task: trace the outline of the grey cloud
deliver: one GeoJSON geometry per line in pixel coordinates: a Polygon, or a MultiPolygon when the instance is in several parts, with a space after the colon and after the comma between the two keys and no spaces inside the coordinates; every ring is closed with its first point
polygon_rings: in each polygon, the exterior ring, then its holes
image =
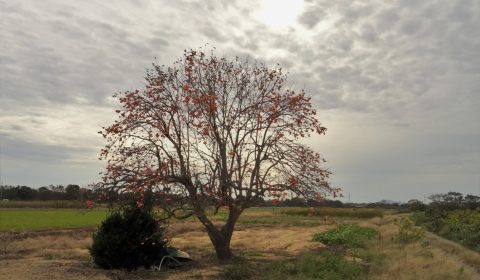
{"type": "MultiPolygon", "coordinates": [[[[344,128],[361,124],[382,134],[385,127],[403,130],[408,141],[396,151],[387,151],[384,156],[359,156],[358,162],[350,158],[331,167],[344,186],[361,185],[367,196],[383,190],[380,186],[391,184],[382,194],[394,193],[399,196],[402,184],[420,182],[447,188],[437,177],[446,180],[434,171],[449,173],[466,185],[474,181],[471,169],[461,167],[464,160],[474,167],[479,166],[472,143],[479,140],[480,132],[464,124],[480,119],[478,111],[480,84],[480,13],[480,2],[474,0],[440,1],[397,0],[393,1],[306,1],[304,10],[290,29],[275,31],[254,17],[261,4],[256,1],[120,1],[113,4],[100,1],[79,2],[18,0],[0,2],[1,31],[0,36],[0,117],[24,116],[22,123],[1,123],[2,131],[21,130],[27,135],[36,122],[42,122],[42,113],[64,110],[65,105],[112,107],[108,98],[115,92],[142,87],[145,68],[150,66],[156,56],[158,63],[168,65],[182,54],[183,49],[202,47],[216,47],[218,54],[253,59],[273,65],[278,61],[289,74],[289,87],[305,87],[320,112],[352,117],[352,122],[338,124],[344,128]],[[465,141],[449,137],[444,126],[458,127],[454,133],[473,140],[465,141]],[[429,175],[416,174],[426,165],[429,175]],[[416,138],[419,131],[425,131],[421,138],[416,138]],[[401,158],[408,153],[411,159],[401,158]],[[418,162],[410,167],[410,161],[418,162]]],[[[95,151],[66,145],[51,146],[37,139],[23,140],[15,146],[13,140],[8,139],[9,160],[17,163],[47,161],[68,163],[71,158],[95,151]]],[[[357,149],[374,152],[378,139],[357,149]]],[[[328,151],[333,158],[341,156],[345,147],[328,151]]],[[[346,131],[341,137],[356,138],[346,131]]],[[[50,124],[42,123],[42,127],[48,128],[50,124]]]]}
{"type": "Polygon", "coordinates": [[[306,6],[304,9],[303,13],[298,17],[298,21],[302,24],[303,24],[308,28],[314,28],[325,16],[326,18],[326,12],[319,6],[309,4],[311,5],[304,5],[306,6]]]}
{"type": "Polygon", "coordinates": [[[4,157],[3,160],[12,160],[16,159],[29,160],[39,163],[53,161],[57,163],[65,163],[72,159],[74,159],[80,154],[96,152],[94,148],[80,147],[70,147],[42,144],[35,142],[26,141],[17,138],[13,138],[8,135],[2,137],[2,153],[4,157]]]}

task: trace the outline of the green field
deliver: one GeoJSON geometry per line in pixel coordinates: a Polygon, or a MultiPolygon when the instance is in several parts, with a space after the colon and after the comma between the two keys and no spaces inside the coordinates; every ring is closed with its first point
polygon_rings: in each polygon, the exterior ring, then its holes
{"type": "MultiPolygon", "coordinates": [[[[25,208],[0,208],[0,231],[13,230],[33,230],[54,229],[71,228],[92,227],[98,225],[106,217],[107,210],[102,208],[93,210],[81,209],[25,208]]],[[[317,226],[325,223],[323,216],[333,216],[343,220],[362,218],[370,218],[376,216],[382,216],[381,210],[361,209],[345,209],[325,208],[319,209],[315,208],[301,208],[293,207],[291,208],[252,208],[248,209],[243,213],[238,222],[240,224],[260,224],[281,225],[304,226],[317,226]],[[309,212],[314,211],[314,216],[309,212]]],[[[214,216],[213,212],[208,214],[213,221],[225,221],[227,218],[227,213],[223,208],[214,216]]],[[[197,219],[191,216],[188,221],[194,221],[197,219]]]]}
{"type": "Polygon", "coordinates": [[[104,210],[92,210],[70,209],[0,209],[0,231],[11,230],[38,230],[47,229],[70,228],[92,227],[98,225],[105,217],[107,212],[104,210]]]}

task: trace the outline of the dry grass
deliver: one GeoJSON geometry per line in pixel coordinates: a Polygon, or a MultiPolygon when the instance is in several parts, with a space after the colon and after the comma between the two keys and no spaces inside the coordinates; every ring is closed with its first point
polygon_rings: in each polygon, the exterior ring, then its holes
{"type": "Polygon", "coordinates": [[[388,216],[382,219],[375,219],[360,222],[359,225],[371,227],[377,230],[380,234],[380,239],[370,243],[369,250],[382,257],[382,265],[372,266],[373,272],[370,279],[394,279],[398,280],[417,279],[480,279],[480,275],[476,265],[480,262],[480,254],[471,251],[457,244],[453,244],[449,241],[436,236],[432,234],[428,234],[423,241],[407,245],[394,242],[394,236],[398,232],[398,228],[394,225],[392,216],[388,216]],[[445,246],[437,246],[446,242],[458,249],[459,254],[455,255],[450,252],[445,246]]]}
{"type": "MultiPolygon", "coordinates": [[[[174,222],[168,229],[172,245],[190,253],[195,261],[192,265],[180,270],[158,273],[140,269],[133,273],[114,270],[107,271],[94,268],[90,262],[88,248],[91,243],[92,230],[53,231],[18,235],[9,241],[5,254],[0,254],[0,279],[49,279],[159,279],[218,279],[218,275],[223,271],[225,264],[216,260],[213,248],[206,233],[199,223],[191,221],[174,222]]],[[[357,220],[358,224],[376,229],[382,238],[369,243],[367,253],[373,257],[369,279],[480,279],[480,254],[466,249],[459,245],[430,234],[424,238],[430,245],[420,242],[408,245],[397,244],[392,240],[398,228],[392,223],[393,217],[387,214],[384,218],[375,218],[368,220],[357,220]]],[[[280,225],[238,224],[232,240],[232,247],[236,255],[243,256],[255,269],[257,277],[271,261],[291,259],[308,250],[319,251],[324,247],[321,243],[311,242],[313,234],[324,231],[333,227],[334,221],[327,223],[321,221],[325,224],[318,226],[293,226],[288,224],[280,225]]],[[[271,212],[266,212],[261,215],[257,213],[248,213],[250,217],[267,217],[271,212]]]]}

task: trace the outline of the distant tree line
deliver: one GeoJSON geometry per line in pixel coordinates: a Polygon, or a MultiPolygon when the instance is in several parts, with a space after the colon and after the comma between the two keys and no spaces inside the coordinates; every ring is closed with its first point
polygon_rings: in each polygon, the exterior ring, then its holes
{"type": "Polygon", "coordinates": [[[280,200],[262,199],[258,199],[254,202],[253,206],[258,207],[335,207],[337,208],[344,207],[344,205],[341,201],[337,200],[322,200],[324,201],[307,200],[301,198],[295,197],[293,198],[280,200]]]}
{"type": "Polygon", "coordinates": [[[473,210],[480,207],[480,196],[469,194],[464,196],[462,193],[456,192],[449,192],[445,194],[435,194],[430,196],[429,199],[432,201],[429,206],[437,208],[441,210],[445,210],[447,211],[459,209],[469,209],[473,210]]]}
{"type": "Polygon", "coordinates": [[[57,185],[43,186],[37,189],[26,186],[22,186],[0,185],[0,200],[6,199],[11,200],[17,200],[28,201],[39,200],[43,201],[54,200],[60,200],[83,201],[91,198],[93,194],[91,189],[84,188],[74,184],[70,184],[66,186],[61,185],[57,185]]]}

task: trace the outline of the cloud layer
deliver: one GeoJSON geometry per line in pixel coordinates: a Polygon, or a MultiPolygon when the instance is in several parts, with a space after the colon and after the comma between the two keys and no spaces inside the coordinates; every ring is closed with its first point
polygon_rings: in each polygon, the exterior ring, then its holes
{"type": "Polygon", "coordinates": [[[374,201],[384,198],[404,200],[422,197],[431,193],[453,190],[478,194],[480,190],[480,96],[480,13],[480,3],[474,0],[408,1],[305,1],[293,22],[286,26],[276,26],[270,17],[288,15],[288,3],[271,5],[254,1],[120,1],[110,4],[104,1],[71,2],[54,0],[42,1],[21,0],[17,1],[0,1],[0,140],[2,176],[3,183],[37,185],[75,183],[86,184],[96,180],[101,166],[96,157],[103,141],[96,133],[100,127],[112,121],[114,105],[110,96],[116,92],[141,87],[145,70],[154,61],[168,65],[182,54],[183,50],[208,45],[216,48],[218,54],[259,60],[271,65],[279,63],[290,73],[289,82],[296,88],[303,87],[312,95],[322,121],[329,129],[327,136],[307,140],[329,160],[329,166],[335,174],[332,180],[358,201],[374,201]]]}

